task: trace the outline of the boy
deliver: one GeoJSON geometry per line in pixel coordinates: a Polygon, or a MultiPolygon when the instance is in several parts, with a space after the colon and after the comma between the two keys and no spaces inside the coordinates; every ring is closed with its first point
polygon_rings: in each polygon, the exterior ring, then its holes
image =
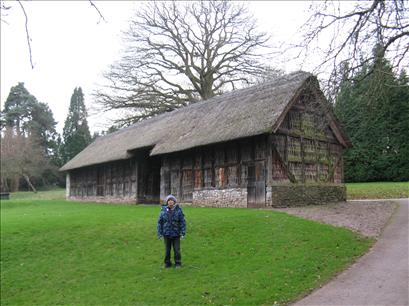
{"type": "Polygon", "coordinates": [[[171,249],[173,246],[174,254],[175,268],[181,268],[181,262],[180,238],[184,238],[185,234],[186,224],[183,212],[181,208],[176,204],[177,200],[173,195],[168,195],[166,198],[165,203],[162,207],[159,217],[157,225],[157,229],[158,239],[164,237],[165,249],[165,257],[164,261],[166,269],[172,267],[170,258],[171,256],[171,249]]]}

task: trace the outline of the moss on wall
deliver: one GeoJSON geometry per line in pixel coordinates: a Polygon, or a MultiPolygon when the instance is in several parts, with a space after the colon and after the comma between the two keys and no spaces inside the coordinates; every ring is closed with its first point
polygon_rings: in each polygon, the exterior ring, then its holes
{"type": "Polygon", "coordinates": [[[286,207],[301,206],[323,204],[330,202],[345,201],[346,199],[346,187],[342,184],[330,184],[332,185],[324,184],[285,184],[281,185],[273,185],[271,188],[271,202],[267,203],[267,206],[278,207],[286,207]]]}

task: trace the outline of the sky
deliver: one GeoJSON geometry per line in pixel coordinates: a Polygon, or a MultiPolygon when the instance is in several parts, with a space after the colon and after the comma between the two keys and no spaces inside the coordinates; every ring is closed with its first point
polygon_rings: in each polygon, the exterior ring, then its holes
{"type": "MultiPolygon", "coordinates": [[[[98,85],[103,83],[102,73],[107,70],[112,63],[119,58],[119,53],[124,45],[121,32],[127,30],[130,18],[143,2],[123,1],[93,1],[105,20],[102,20],[97,10],[87,1],[22,1],[28,18],[28,29],[31,40],[32,59],[34,68],[31,67],[25,27],[25,16],[17,1],[3,1],[11,9],[2,12],[1,33],[1,76],[0,81],[1,89],[1,110],[3,108],[11,87],[23,81],[27,90],[36,97],[38,101],[48,103],[57,122],[57,132],[62,133],[64,122],[67,115],[71,96],[75,87],[82,86],[89,117],[90,132],[99,132],[108,128],[114,115],[110,113],[99,113],[93,106],[92,92],[98,85]]],[[[309,1],[253,1],[247,3],[249,10],[258,21],[259,29],[271,35],[273,44],[296,42],[300,39],[300,28],[307,18],[309,1]]],[[[308,70],[308,63],[302,67],[300,61],[290,60],[290,54],[281,54],[271,66],[290,72],[302,68],[308,70]]]]}

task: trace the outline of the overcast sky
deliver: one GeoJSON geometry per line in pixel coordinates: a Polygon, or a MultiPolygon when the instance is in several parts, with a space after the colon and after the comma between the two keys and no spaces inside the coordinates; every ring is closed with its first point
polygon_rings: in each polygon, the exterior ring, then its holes
{"type": "MultiPolygon", "coordinates": [[[[142,3],[129,1],[94,1],[107,22],[101,20],[97,11],[86,1],[22,1],[28,17],[28,28],[31,39],[32,57],[35,68],[31,68],[25,28],[25,17],[17,1],[6,1],[4,5],[12,7],[2,14],[1,31],[1,107],[2,110],[11,87],[22,81],[30,93],[42,102],[46,102],[50,107],[58,124],[57,131],[61,133],[68,110],[71,96],[75,87],[81,86],[85,95],[85,100],[90,114],[89,121],[91,132],[105,130],[110,124],[109,115],[92,112],[92,100],[91,93],[98,83],[102,83],[101,74],[116,60],[122,47],[121,32],[127,29],[130,18],[142,3]]],[[[299,28],[306,21],[309,3],[305,1],[265,1],[257,2],[248,2],[249,8],[258,21],[260,30],[267,32],[272,36],[272,41],[277,45],[281,42],[296,42],[299,37],[299,28]]],[[[290,60],[289,53],[278,57],[277,62],[269,64],[280,68],[288,72],[301,68],[300,61],[290,60]]],[[[308,70],[308,65],[302,68],[308,70]]]]}

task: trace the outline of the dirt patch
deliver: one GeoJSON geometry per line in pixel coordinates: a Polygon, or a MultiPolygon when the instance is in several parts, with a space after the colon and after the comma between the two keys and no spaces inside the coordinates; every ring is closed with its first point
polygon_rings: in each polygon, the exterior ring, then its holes
{"type": "Polygon", "coordinates": [[[397,204],[391,201],[383,201],[353,201],[334,203],[323,205],[315,205],[303,207],[285,208],[278,208],[273,210],[285,212],[289,214],[312,220],[318,221],[324,223],[347,228],[369,237],[375,237],[379,236],[382,230],[397,207],[397,204]]]}

